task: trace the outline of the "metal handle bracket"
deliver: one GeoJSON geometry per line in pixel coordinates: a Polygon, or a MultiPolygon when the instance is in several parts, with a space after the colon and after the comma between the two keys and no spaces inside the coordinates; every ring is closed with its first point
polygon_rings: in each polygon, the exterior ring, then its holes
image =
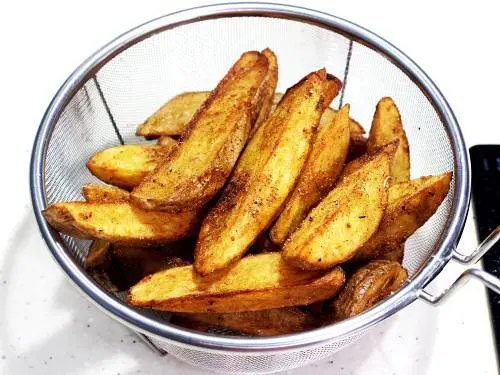
{"type": "MultiPolygon", "coordinates": [[[[418,292],[417,297],[422,300],[432,305],[436,305],[447,299],[458,287],[466,283],[471,277],[479,280],[487,287],[500,295],[500,279],[481,269],[477,268],[469,268],[462,273],[452,284],[438,295],[433,295],[423,289],[418,292]]],[[[487,252],[500,240],[500,226],[498,226],[469,256],[454,250],[452,259],[463,265],[471,265],[477,263],[483,256],[487,252]]]]}

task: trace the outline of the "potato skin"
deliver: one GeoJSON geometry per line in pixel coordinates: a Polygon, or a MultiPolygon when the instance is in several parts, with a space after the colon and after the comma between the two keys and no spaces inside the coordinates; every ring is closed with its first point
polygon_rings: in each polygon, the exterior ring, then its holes
{"type": "Polygon", "coordinates": [[[178,210],[192,210],[202,207],[222,188],[230,174],[246,142],[251,128],[260,110],[259,104],[263,86],[262,84],[268,70],[268,59],[259,52],[251,51],[241,56],[199,109],[184,131],[178,148],[133,190],[132,199],[135,205],[144,209],[173,211],[178,210]]]}
{"type": "Polygon", "coordinates": [[[298,267],[305,269],[320,269],[329,268],[347,261],[355,256],[360,247],[375,233],[384,214],[387,204],[387,191],[386,182],[389,175],[391,159],[391,153],[383,152],[358,170],[345,178],[309,213],[300,226],[285,243],[283,250],[283,256],[285,260],[298,267]]]}
{"type": "Polygon", "coordinates": [[[215,326],[233,330],[248,335],[262,337],[284,335],[307,330],[318,326],[318,321],[311,315],[302,311],[297,308],[279,308],[259,311],[219,314],[210,313],[208,314],[189,314],[175,315],[170,322],[184,327],[198,329],[198,323],[205,324],[209,326],[215,326]]]}
{"type": "Polygon", "coordinates": [[[333,297],[343,285],[345,281],[345,274],[339,266],[329,272],[319,271],[304,271],[291,266],[284,262],[279,253],[267,253],[246,257],[235,263],[228,272],[217,275],[212,278],[204,278],[197,274],[192,266],[179,267],[156,273],[147,277],[130,289],[127,302],[133,306],[150,308],[175,312],[208,313],[227,313],[264,310],[268,309],[310,304],[315,302],[333,297]]]}
{"type": "Polygon", "coordinates": [[[345,286],[333,302],[333,307],[335,320],[343,320],[359,314],[373,306],[392,293],[398,290],[404,283],[407,279],[408,275],[406,270],[397,262],[385,260],[375,260],[358,269],[348,280],[345,286]]]}
{"type": "Polygon", "coordinates": [[[282,244],[288,237],[300,224],[307,214],[332,188],[342,170],[348,152],[350,136],[349,119],[349,105],[345,105],[336,116],[332,116],[331,123],[327,124],[320,128],[312,146],[311,152],[292,194],[270,232],[270,239],[277,244],[282,244]]]}
{"type": "Polygon", "coordinates": [[[288,90],[275,111],[258,130],[245,149],[237,164],[230,180],[217,204],[212,208],[203,222],[195,251],[195,269],[203,276],[222,270],[243,256],[255,240],[272,222],[283,206],[295,185],[309,153],[314,132],[322,113],[340,89],[341,85],[337,79],[328,76],[324,70],[312,73],[288,90]],[[282,167],[286,161],[287,168],[282,167]]]}

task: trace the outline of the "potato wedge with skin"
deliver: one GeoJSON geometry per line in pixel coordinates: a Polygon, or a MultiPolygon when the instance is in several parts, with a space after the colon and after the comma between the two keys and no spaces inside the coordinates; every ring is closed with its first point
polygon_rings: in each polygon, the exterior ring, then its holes
{"type": "Polygon", "coordinates": [[[157,145],[164,146],[169,146],[173,147],[178,145],[178,141],[173,138],[170,136],[168,136],[164,135],[159,138],[157,142],[157,145]]]}
{"type": "Polygon", "coordinates": [[[258,105],[261,100],[264,79],[268,70],[268,59],[259,52],[247,52],[237,61],[199,109],[184,131],[179,147],[132,191],[133,203],[144,209],[155,210],[189,210],[199,208],[209,201],[224,185],[246,143],[250,130],[260,110],[258,105]]]}
{"type": "Polygon", "coordinates": [[[80,239],[99,239],[127,246],[148,246],[165,244],[194,234],[199,226],[200,213],[187,211],[176,213],[153,211],[145,211],[137,208],[126,202],[116,203],[59,202],[51,205],[43,211],[43,215],[52,227],[61,232],[80,239]]]}
{"type": "Polygon", "coordinates": [[[391,155],[385,152],[380,154],[357,171],[343,179],[308,215],[304,220],[298,230],[293,233],[285,243],[282,254],[285,260],[298,267],[309,270],[330,268],[351,259],[365,242],[376,232],[387,205],[387,191],[386,182],[390,171],[391,155]]]}
{"type": "Polygon", "coordinates": [[[275,336],[289,334],[308,330],[318,326],[317,320],[311,315],[304,312],[297,308],[281,308],[275,309],[256,311],[220,314],[208,313],[195,313],[191,314],[187,313],[173,317],[170,323],[181,325],[189,325],[193,321],[215,326],[226,328],[248,335],[255,336],[275,336]]]}
{"type": "Polygon", "coordinates": [[[94,268],[102,265],[109,260],[109,255],[110,243],[106,241],[102,240],[94,240],[91,245],[85,261],[85,268],[89,269],[90,268],[94,268]]]}
{"type": "Polygon", "coordinates": [[[410,167],[409,144],[405,132],[403,128],[400,114],[396,105],[392,99],[388,97],[384,97],[378,102],[374,116],[368,139],[367,148],[368,153],[372,153],[382,146],[394,140],[399,140],[399,144],[392,163],[391,172],[393,179],[392,183],[396,183],[408,181],[410,177],[410,167]]]}
{"type": "Polygon", "coordinates": [[[202,275],[207,275],[225,268],[238,259],[242,257],[261,232],[271,224],[292,191],[308,156],[314,132],[323,111],[340,89],[341,84],[337,79],[328,77],[324,69],[310,74],[289,90],[273,113],[259,129],[247,146],[236,166],[233,174],[220,199],[210,211],[203,222],[195,251],[195,269],[202,275]]]}
{"type": "Polygon", "coordinates": [[[110,203],[129,202],[130,198],[130,194],[128,191],[112,186],[93,184],[83,185],[82,192],[86,202],[91,203],[110,203]]]}
{"type": "Polygon", "coordinates": [[[130,289],[127,301],[130,305],[138,307],[149,307],[155,309],[176,312],[211,313],[228,313],[248,311],[254,311],[309,304],[335,296],[345,281],[345,273],[338,267],[328,272],[320,271],[304,271],[287,264],[278,253],[269,253],[245,257],[238,262],[227,272],[215,279],[201,277],[192,266],[179,267],[156,273],[147,277],[130,289]]]}
{"type": "Polygon", "coordinates": [[[251,130],[249,137],[252,137],[260,126],[268,117],[271,111],[272,106],[276,87],[278,80],[278,64],[276,55],[268,48],[261,52],[268,60],[269,65],[267,74],[264,80],[262,93],[261,98],[262,102],[260,106],[260,111],[254,125],[251,130]]]}
{"type": "MultiPolygon", "coordinates": [[[[338,112],[338,111],[329,107],[324,111],[320,121],[319,128],[320,130],[324,126],[331,123],[338,112]]],[[[349,124],[351,136],[352,141],[353,137],[362,136],[366,133],[365,129],[355,120],[349,117],[349,124]]],[[[275,110],[278,104],[282,98],[284,94],[282,93],[275,93],[273,103],[271,110],[271,114],[275,110]]]]}
{"type": "Polygon", "coordinates": [[[342,170],[348,152],[350,136],[349,119],[349,106],[345,105],[336,116],[332,116],[331,123],[320,128],[312,146],[311,152],[292,194],[270,232],[270,239],[277,244],[282,244],[291,233],[297,228],[308,213],[332,188],[342,170]]]}
{"type": "Polygon", "coordinates": [[[145,144],[123,145],[109,148],[97,153],[88,161],[87,166],[91,173],[104,182],[127,189],[131,189],[140,184],[145,177],[155,169],[159,162],[168,157],[177,146],[177,142],[166,145],[149,145],[145,144]]]}
{"type": "MultiPolygon", "coordinates": [[[[171,136],[180,136],[184,130],[187,124],[210,94],[209,90],[199,92],[185,92],[169,100],[164,106],[164,110],[165,114],[159,114],[152,115],[159,118],[163,116],[164,120],[157,121],[155,126],[142,127],[139,135],[145,136],[147,140],[165,136],[171,139],[171,136]]],[[[361,136],[366,133],[365,129],[355,120],[350,118],[351,137],[361,136]]],[[[324,123],[329,123],[338,111],[331,108],[327,108],[324,113],[320,122],[320,128],[324,123]]],[[[273,112],[284,94],[282,93],[275,93],[271,105],[270,113],[273,112]]],[[[266,112],[266,108],[263,104],[259,118],[262,118],[266,112]]],[[[269,58],[270,64],[269,72],[273,72],[273,63],[269,58]]],[[[252,129],[253,134],[258,126],[252,129]]],[[[257,123],[261,123],[258,118],[257,123]]]]}
{"type": "Polygon", "coordinates": [[[363,261],[377,258],[385,253],[390,251],[405,241],[433,215],[447,195],[452,175],[451,172],[436,176],[428,176],[405,182],[391,186],[388,193],[388,206],[377,232],[360,249],[352,261],[363,261]]]}
{"type": "Polygon", "coordinates": [[[196,112],[210,95],[210,91],[203,91],[201,92],[188,92],[177,95],[168,101],[157,111],[152,115],[142,124],[138,128],[136,132],[136,136],[144,136],[148,139],[153,139],[162,136],[177,136],[182,134],[187,125],[191,120],[196,112]]]}
{"type": "Polygon", "coordinates": [[[407,279],[408,275],[406,270],[397,262],[382,260],[377,260],[371,262],[357,270],[348,280],[344,288],[333,302],[334,314],[336,320],[343,320],[354,316],[368,309],[401,287],[407,279]]]}

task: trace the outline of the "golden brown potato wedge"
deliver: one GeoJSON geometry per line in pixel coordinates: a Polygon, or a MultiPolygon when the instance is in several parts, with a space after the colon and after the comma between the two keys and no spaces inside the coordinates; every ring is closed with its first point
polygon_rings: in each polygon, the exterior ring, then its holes
{"type": "Polygon", "coordinates": [[[51,205],[43,211],[44,216],[52,227],[61,232],[80,239],[99,239],[127,246],[148,246],[165,244],[194,234],[199,226],[200,214],[188,211],[176,213],[153,211],[145,211],[137,208],[126,202],[116,203],[59,202],[51,205]]]}
{"type": "Polygon", "coordinates": [[[371,262],[357,270],[348,280],[345,286],[333,303],[335,320],[341,320],[346,319],[361,313],[374,305],[392,293],[398,290],[407,279],[408,275],[406,270],[397,262],[382,260],[377,260],[371,262]]]}
{"type": "Polygon", "coordinates": [[[377,257],[382,256],[384,252],[388,252],[399,246],[432,216],[447,195],[452,175],[451,172],[435,176],[428,176],[391,186],[388,195],[388,206],[383,218],[377,231],[369,241],[363,245],[353,260],[357,261],[373,259],[377,257]]]}
{"type": "Polygon", "coordinates": [[[247,146],[236,166],[230,181],[222,196],[203,221],[195,252],[195,268],[201,275],[207,275],[225,268],[244,255],[260,233],[270,225],[293,189],[308,156],[313,135],[322,113],[340,89],[341,83],[334,77],[328,77],[324,69],[310,74],[293,87],[287,91],[277,108],[260,128],[247,146]]]}
{"type": "Polygon", "coordinates": [[[143,144],[125,145],[108,148],[95,154],[87,163],[88,168],[96,177],[105,182],[114,185],[127,189],[131,189],[138,185],[145,177],[155,169],[159,162],[169,156],[171,152],[177,148],[177,143],[171,143],[168,145],[151,145],[143,144]]]}
{"type": "Polygon", "coordinates": [[[153,139],[162,136],[177,136],[182,134],[187,125],[191,120],[196,112],[209,96],[211,92],[204,91],[202,92],[187,92],[178,95],[168,101],[156,112],[151,116],[142,124],[137,128],[136,135],[140,136],[144,136],[148,139],[153,139]]]}
{"type": "Polygon", "coordinates": [[[192,321],[199,322],[210,325],[230,329],[247,335],[256,336],[273,336],[289,334],[296,332],[304,331],[318,326],[317,320],[311,315],[304,312],[297,308],[281,308],[275,309],[256,311],[220,314],[208,313],[195,313],[191,314],[187,313],[177,316],[171,320],[172,323],[184,326],[192,321]]]}
{"type": "Polygon", "coordinates": [[[266,120],[270,113],[272,108],[275,91],[278,79],[278,64],[276,55],[268,48],[261,52],[268,60],[269,65],[267,74],[264,81],[261,99],[260,111],[254,125],[251,130],[250,137],[252,137],[263,122],[266,120]]]}
{"type": "Polygon", "coordinates": [[[351,259],[365,242],[376,232],[387,205],[387,191],[386,182],[390,172],[391,156],[390,152],[383,152],[358,170],[345,178],[309,213],[300,226],[289,238],[285,243],[282,254],[285,260],[296,266],[305,269],[319,269],[330,268],[351,259]]]}
{"type": "Polygon", "coordinates": [[[342,170],[348,152],[350,136],[349,119],[349,106],[345,105],[336,116],[332,116],[330,124],[326,124],[320,129],[313,143],[309,157],[298,180],[296,187],[270,232],[270,239],[277,244],[282,244],[288,237],[300,224],[307,214],[332,188],[342,170]]]}
{"type": "MultiPolygon", "coordinates": [[[[208,97],[210,94],[209,90],[199,92],[185,92],[169,100],[164,106],[163,115],[158,112],[151,116],[151,119],[156,116],[154,126],[141,127],[137,134],[144,136],[148,139],[160,138],[161,141],[164,137],[172,140],[171,136],[177,136],[181,135],[190,119],[192,118],[198,109],[208,97]]],[[[364,128],[355,120],[350,117],[350,127],[352,140],[357,136],[361,136],[366,133],[364,128]]],[[[338,111],[327,107],[320,121],[320,127],[324,124],[330,123],[333,117],[338,111]]],[[[270,113],[273,112],[284,94],[282,93],[275,93],[271,104],[270,113]]],[[[266,112],[266,107],[263,105],[256,124],[262,123],[261,119],[266,112]]],[[[268,74],[273,74],[273,59],[267,56],[270,64],[268,74]]],[[[265,49],[262,54],[267,54],[265,49]]],[[[256,125],[252,130],[258,128],[256,125]]],[[[276,71],[276,78],[277,76],[277,68],[276,71]]],[[[269,84],[266,88],[269,89],[269,84]]]]}
{"type": "Polygon", "coordinates": [[[86,202],[91,203],[110,203],[129,202],[130,198],[130,194],[128,191],[112,186],[93,184],[83,185],[82,191],[86,202]]]}
{"type": "Polygon", "coordinates": [[[367,146],[368,153],[372,153],[382,146],[394,140],[399,140],[398,148],[394,157],[391,170],[392,179],[392,183],[396,183],[408,181],[410,176],[410,167],[409,144],[405,132],[403,128],[400,114],[396,105],[392,99],[388,97],[384,97],[378,102],[369,135],[367,146]]]}
{"type": "Polygon", "coordinates": [[[171,256],[168,252],[158,249],[135,247],[126,247],[117,245],[113,245],[110,252],[112,260],[108,272],[111,278],[118,287],[122,290],[128,289],[146,276],[160,271],[176,267],[187,266],[189,263],[179,257],[171,256]]]}
{"type": "Polygon", "coordinates": [[[268,59],[260,52],[247,52],[237,61],[193,117],[183,134],[179,147],[132,191],[132,199],[138,207],[153,210],[183,210],[199,208],[209,201],[223,186],[246,143],[249,132],[259,112],[264,79],[268,70],[268,59]]]}
{"type": "Polygon", "coordinates": [[[110,243],[106,241],[102,240],[94,240],[91,245],[87,256],[85,262],[85,268],[94,268],[102,265],[109,260],[109,255],[110,243]]]}
{"type": "Polygon", "coordinates": [[[127,301],[131,305],[175,312],[212,313],[228,313],[248,311],[254,311],[309,304],[335,296],[344,283],[345,275],[341,268],[337,267],[329,272],[315,271],[304,271],[287,264],[283,261],[280,253],[268,253],[245,257],[235,264],[229,271],[215,279],[201,277],[192,266],[178,267],[156,273],[147,277],[130,289],[127,301]]]}

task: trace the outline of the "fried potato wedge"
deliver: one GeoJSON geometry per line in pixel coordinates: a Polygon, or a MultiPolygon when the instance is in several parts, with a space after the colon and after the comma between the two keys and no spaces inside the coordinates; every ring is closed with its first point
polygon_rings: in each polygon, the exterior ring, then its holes
{"type": "Polygon", "coordinates": [[[341,320],[349,318],[358,314],[370,308],[401,287],[407,279],[408,275],[406,270],[397,262],[382,260],[377,260],[371,262],[357,270],[348,280],[345,286],[333,302],[334,314],[336,320],[341,320]]]}
{"type": "Polygon", "coordinates": [[[127,189],[131,189],[140,184],[143,179],[156,168],[160,161],[168,157],[172,151],[176,149],[177,142],[166,145],[149,145],[145,144],[123,145],[109,148],[97,153],[88,161],[87,166],[91,173],[104,182],[127,189]]]}
{"type": "Polygon", "coordinates": [[[263,122],[266,120],[270,113],[273,105],[273,101],[275,93],[276,86],[278,81],[278,64],[276,55],[268,48],[261,52],[268,60],[269,65],[267,74],[264,80],[261,98],[262,102],[260,106],[260,111],[254,125],[253,126],[250,133],[250,137],[252,137],[263,122]]]}
{"type": "Polygon", "coordinates": [[[230,181],[217,204],[210,210],[202,225],[195,251],[195,268],[201,275],[207,275],[225,268],[238,259],[242,257],[261,232],[271,224],[292,191],[308,156],[314,132],[322,113],[340,89],[341,83],[336,78],[327,76],[325,69],[307,76],[287,92],[276,109],[260,128],[247,146],[236,166],[230,181]]]}
{"type": "MultiPolygon", "coordinates": [[[[158,112],[151,116],[151,119],[156,116],[155,125],[145,127],[143,124],[136,134],[147,137],[145,139],[154,139],[159,137],[171,139],[171,136],[177,136],[181,135],[190,119],[191,119],[210,94],[209,90],[199,92],[185,92],[171,99],[162,107],[164,112],[162,115],[158,112]]],[[[263,121],[262,119],[274,111],[284,94],[282,93],[275,93],[272,100],[270,111],[264,116],[267,111],[263,100],[263,105],[255,126],[252,130],[257,128],[263,121]]],[[[350,117],[351,141],[357,136],[361,136],[366,133],[365,129],[355,120],[350,117]]],[[[332,118],[338,111],[331,108],[327,108],[324,113],[320,122],[320,127],[331,122],[332,118]]],[[[273,69],[275,63],[272,57],[264,50],[262,53],[269,59],[269,68],[268,75],[273,76],[275,70],[277,78],[277,69],[273,69]]],[[[270,90],[271,85],[266,85],[266,90],[270,90]]],[[[263,98],[265,96],[263,91],[263,98]]]]}
{"type": "Polygon", "coordinates": [[[244,312],[219,314],[209,313],[197,313],[189,314],[187,313],[173,317],[171,323],[183,326],[193,326],[189,323],[193,321],[229,329],[235,331],[248,335],[255,336],[275,336],[289,334],[307,330],[318,326],[317,320],[311,315],[296,308],[280,308],[267,310],[244,312]]]}
{"type": "Polygon", "coordinates": [[[82,239],[99,239],[127,246],[148,246],[165,244],[194,234],[199,225],[200,215],[196,212],[187,211],[176,213],[141,210],[126,202],[114,203],[59,202],[51,205],[43,211],[43,215],[52,227],[65,234],[82,239]]]}
{"type": "Polygon", "coordinates": [[[91,203],[110,203],[129,202],[130,198],[130,193],[127,191],[114,186],[103,185],[93,184],[83,185],[82,192],[86,202],[91,203]]]}
{"type": "Polygon", "coordinates": [[[288,237],[300,224],[307,214],[332,188],[343,168],[349,147],[350,134],[349,121],[349,104],[341,109],[337,115],[331,117],[331,123],[320,128],[312,146],[311,152],[300,176],[296,186],[284,209],[271,229],[270,238],[275,244],[282,244],[288,237]]]}
{"type": "Polygon", "coordinates": [[[108,272],[111,278],[118,287],[122,290],[128,289],[146,276],[160,271],[176,267],[187,266],[189,263],[178,257],[172,256],[167,252],[157,249],[137,247],[126,247],[117,245],[113,245],[110,252],[112,260],[108,272]]]}
{"type": "Polygon", "coordinates": [[[102,265],[109,260],[109,255],[110,243],[106,241],[102,240],[94,240],[91,245],[85,261],[85,268],[89,269],[90,268],[94,268],[102,265]]]}
{"type": "Polygon", "coordinates": [[[156,273],[147,277],[130,289],[127,301],[130,305],[140,307],[149,307],[155,309],[176,312],[209,313],[229,313],[249,311],[255,311],[309,304],[335,296],[345,281],[345,274],[339,266],[329,272],[315,271],[304,271],[287,264],[279,253],[269,253],[245,257],[235,264],[229,271],[215,279],[201,277],[192,266],[178,267],[156,273]]]}
{"type": "MultiPolygon", "coordinates": [[[[366,132],[364,128],[355,120],[353,118],[349,118],[349,123],[351,138],[351,142],[354,137],[363,136],[366,132]]],[[[338,112],[338,111],[329,107],[324,111],[320,121],[319,128],[320,130],[324,126],[331,123],[338,112]]],[[[271,110],[271,114],[275,110],[278,104],[282,98],[284,94],[282,93],[277,93],[274,95],[273,104],[271,110]]]]}
{"type": "Polygon", "coordinates": [[[199,208],[209,201],[224,185],[246,143],[249,132],[259,112],[264,79],[268,70],[268,59],[260,52],[247,52],[237,61],[199,109],[184,131],[179,147],[132,191],[132,199],[137,206],[151,210],[183,210],[199,208]]]}
{"type": "Polygon", "coordinates": [[[298,267],[311,270],[329,268],[351,259],[365,242],[375,233],[380,223],[387,205],[387,191],[386,182],[390,172],[391,156],[389,152],[383,152],[355,172],[345,178],[309,213],[300,226],[289,238],[285,243],[282,254],[285,260],[298,267]]]}
{"type": "Polygon", "coordinates": [[[202,104],[206,101],[210,94],[207,90],[200,92],[188,92],[177,95],[168,101],[156,112],[152,115],[142,124],[138,128],[136,132],[136,136],[144,136],[148,139],[153,139],[162,136],[177,136],[182,134],[186,127],[202,104]]]}
{"type": "Polygon", "coordinates": [[[382,146],[396,139],[399,140],[398,148],[394,157],[391,170],[391,174],[393,178],[392,183],[396,183],[408,181],[410,177],[410,165],[409,144],[405,132],[403,128],[400,114],[396,105],[392,99],[388,97],[384,97],[378,102],[374,116],[368,139],[367,148],[368,153],[372,153],[382,146]]]}
{"type": "Polygon", "coordinates": [[[405,182],[391,186],[388,193],[388,206],[383,218],[377,231],[369,241],[362,246],[353,260],[357,261],[374,259],[381,256],[386,252],[389,252],[404,242],[421,226],[433,215],[447,195],[452,175],[451,172],[435,176],[428,176],[405,182]]]}

